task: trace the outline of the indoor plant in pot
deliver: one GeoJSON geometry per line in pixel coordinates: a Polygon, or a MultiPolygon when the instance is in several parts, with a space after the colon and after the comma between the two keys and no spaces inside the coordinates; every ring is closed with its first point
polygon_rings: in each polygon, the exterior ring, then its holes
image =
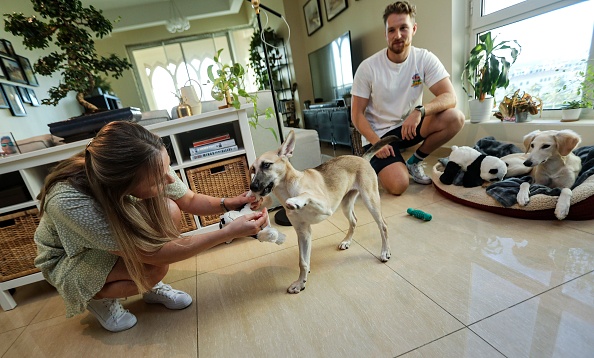
{"type": "Polygon", "coordinates": [[[512,122],[525,122],[529,121],[528,114],[534,115],[542,111],[543,104],[540,99],[525,92],[521,94],[519,89],[509,96],[505,96],[499,106],[499,111],[493,115],[503,121],[512,122]]]}
{"type": "Polygon", "coordinates": [[[579,119],[583,108],[588,108],[586,103],[582,100],[573,100],[565,103],[562,109],[561,115],[562,117],[561,122],[568,122],[580,120],[579,119]]]}
{"type": "MultiPolygon", "coordinates": [[[[227,64],[222,62],[220,54],[224,49],[219,49],[214,57],[215,64],[211,65],[207,68],[207,73],[209,80],[213,85],[211,92],[212,97],[218,101],[225,101],[225,105],[218,108],[220,109],[232,107],[239,109],[241,105],[240,97],[248,103],[253,103],[253,113],[249,120],[250,125],[254,128],[261,125],[259,122],[260,116],[264,115],[265,119],[273,118],[274,112],[270,107],[266,108],[264,112],[260,113],[257,105],[258,97],[255,93],[248,93],[245,89],[245,78],[247,74],[244,67],[238,63],[227,64]]],[[[272,128],[267,128],[273,135],[278,142],[277,132],[272,128]]]]}
{"type": "Polygon", "coordinates": [[[470,56],[465,65],[462,75],[463,88],[469,97],[473,97],[469,102],[472,123],[477,123],[487,120],[491,115],[491,111],[495,104],[494,101],[495,91],[499,88],[507,88],[509,81],[509,70],[511,66],[516,60],[522,48],[516,40],[510,41],[503,41],[495,43],[496,38],[492,38],[490,31],[479,36],[479,40],[477,44],[470,52],[470,56]],[[472,90],[472,95],[466,88],[465,83],[469,84],[472,90]],[[507,60],[507,56],[511,57],[511,62],[507,60]]]}

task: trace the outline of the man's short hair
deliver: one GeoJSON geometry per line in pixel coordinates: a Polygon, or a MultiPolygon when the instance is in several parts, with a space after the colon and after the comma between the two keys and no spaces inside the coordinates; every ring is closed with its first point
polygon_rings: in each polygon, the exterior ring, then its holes
{"type": "Polygon", "coordinates": [[[387,19],[391,14],[405,14],[409,15],[411,19],[413,24],[415,23],[416,10],[416,6],[412,4],[407,1],[398,1],[394,3],[387,6],[384,12],[383,17],[384,25],[386,25],[387,19]]]}

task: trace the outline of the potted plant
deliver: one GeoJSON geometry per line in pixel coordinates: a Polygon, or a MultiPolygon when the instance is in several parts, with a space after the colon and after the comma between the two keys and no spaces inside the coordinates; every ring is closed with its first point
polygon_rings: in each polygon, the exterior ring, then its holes
{"type": "Polygon", "coordinates": [[[525,122],[529,121],[528,114],[535,115],[540,112],[542,113],[543,102],[539,98],[534,97],[527,93],[520,94],[520,90],[516,90],[511,96],[505,96],[499,106],[499,111],[493,115],[503,121],[520,122],[525,122]]]}
{"type": "MultiPolygon", "coordinates": [[[[266,128],[259,123],[260,116],[264,115],[265,119],[273,118],[274,112],[270,107],[266,108],[264,112],[260,113],[257,105],[258,97],[256,93],[250,94],[245,89],[245,80],[246,72],[244,67],[238,63],[228,64],[222,63],[220,55],[223,49],[219,49],[214,57],[215,64],[211,65],[207,68],[207,73],[209,80],[213,85],[211,92],[212,97],[216,100],[221,101],[225,100],[225,104],[218,109],[233,107],[239,109],[241,105],[240,98],[242,98],[248,103],[253,103],[253,113],[249,120],[250,125],[254,128],[260,126],[266,128]]],[[[278,142],[277,132],[272,128],[267,128],[273,135],[278,142]]]]}
{"type": "Polygon", "coordinates": [[[264,45],[268,44],[269,57],[271,62],[275,59],[279,59],[282,57],[279,49],[277,46],[281,43],[281,38],[269,27],[261,32],[255,29],[250,42],[250,54],[249,58],[250,62],[249,67],[252,68],[256,76],[256,84],[260,90],[270,89],[269,80],[269,75],[264,54],[264,45]]]}
{"type": "Polygon", "coordinates": [[[96,106],[86,101],[85,97],[91,94],[97,85],[96,81],[100,74],[109,75],[117,79],[122,76],[124,71],[132,68],[132,63],[113,54],[108,57],[98,55],[95,48],[93,38],[102,38],[110,33],[113,29],[112,23],[103,16],[101,10],[97,10],[92,6],[84,8],[80,0],[58,1],[31,0],[34,10],[42,16],[26,16],[22,13],[5,14],[5,30],[13,35],[22,37],[24,46],[29,50],[38,49],[48,49],[51,42],[58,47],[54,50],[37,60],[34,66],[35,72],[43,76],[50,76],[58,71],[62,74],[62,79],[59,85],[49,89],[49,98],[41,100],[42,104],[55,106],[72,91],[77,92],[77,100],[85,110],[85,113],[93,113],[99,110],[96,106]]]}
{"type": "Polygon", "coordinates": [[[581,114],[583,108],[588,108],[586,103],[582,100],[573,100],[571,101],[567,101],[562,108],[562,117],[561,122],[566,122],[577,121],[581,114]]]}
{"type": "Polygon", "coordinates": [[[472,123],[477,123],[488,119],[495,104],[494,101],[495,91],[499,88],[507,88],[509,81],[508,73],[511,66],[516,60],[522,48],[516,40],[510,41],[503,41],[495,43],[496,38],[492,38],[490,32],[481,35],[477,44],[470,52],[470,56],[465,65],[462,75],[462,82],[470,85],[473,93],[471,95],[464,84],[463,88],[468,95],[474,98],[469,101],[472,123]],[[511,57],[511,62],[507,60],[507,56],[511,57]]]}

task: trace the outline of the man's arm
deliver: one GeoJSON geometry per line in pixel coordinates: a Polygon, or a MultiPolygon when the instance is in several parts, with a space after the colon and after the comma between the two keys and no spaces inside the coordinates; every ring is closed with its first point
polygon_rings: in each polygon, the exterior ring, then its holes
{"type": "MultiPolygon", "coordinates": [[[[429,102],[424,105],[425,109],[425,116],[434,115],[456,106],[456,97],[454,88],[449,77],[446,77],[439,81],[429,88],[435,97],[429,102]]],[[[415,138],[417,127],[421,120],[421,114],[419,111],[413,110],[404,121],[402,125],[402,132],[403,139],[409,140],[415,138]]]]}
{"type": "MultiPolygon", "coordinates": [[[[365,115],[365,111],[370,99],[359,97],[353,94],[351,102],[351,116],[353,124],[358,131],[372,144],[374,144],[380,140],[380,137],[375,133],[365,115]]],[[[394,156],[394,150],[390,145],[386,145],[379,151],[375,154],[379,158],[385,158],[389,156],[394,156]]]]}

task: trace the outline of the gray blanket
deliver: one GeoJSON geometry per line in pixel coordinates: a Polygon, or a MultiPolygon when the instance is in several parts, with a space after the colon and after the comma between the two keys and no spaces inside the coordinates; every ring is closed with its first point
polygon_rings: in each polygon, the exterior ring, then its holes
{"type": "MultiPolygon", "coordinates": [[[[507,178],[500,182],[494,183],[486,188],[486,192],[505,207],[513,206],[517,201],[516,197],[520,187],[523,182],[528,182],[533,183],[533,178],[529,176],[507,178]]],[[[524,152],[514,144],[497,141],[494,137],[486,137],[481,139],[475,144],[474,148],[483,154],[499,157],[514,153],[519,153],[524,152]]],[[[594,173],[594,146],[586,146],[574,150],[574,154],[581,158],[582,164],[582,168],[572,188],[573,189],[585,181],[590,176],[594,173]]],[[[537,184],[530,185],[530,196],[540,194],[555,196],[559,196],[562,188],[551,188],[537,184]]],[[[453,185],[462,185],[463,172],[457,174],[453,185]]],[[[447,163],[447,158],[441,158],[439,161],[445,166],[447,163]]]]}

